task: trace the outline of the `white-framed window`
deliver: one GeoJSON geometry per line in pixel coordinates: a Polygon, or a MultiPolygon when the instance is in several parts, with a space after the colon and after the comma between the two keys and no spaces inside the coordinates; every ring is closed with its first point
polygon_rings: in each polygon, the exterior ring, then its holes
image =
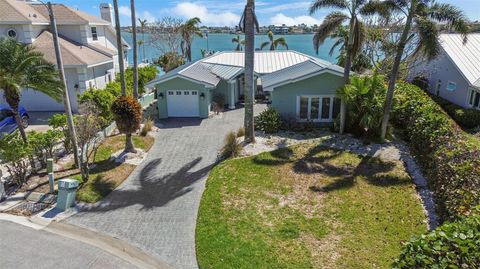
{"type": "Polygon", "coordinates": [[[91,30],[92,38],[95,42],[96,41],[98,40],[98,36],[97,29],[96,27],[91,27],[91,30]]]}
{"type": "Polygon", "coordinates": [[[182,91],[176,91],[176,95],[181,95],[182,93],[182,91]]]}
{"type": "Polygon", "coordinates": [[[9,29],[7,32],[8,37],[14,39],[18,38],[17,37],[17,33],[15,29],[9,29]]]}
{"type": "Polygon", "coordinates": [[[168,91],[168,95],[174,95],[174,92],[172,91],[168,91]]]}
{"type": "Polygon", "coordinates": [[[469,101],[469,105],[474,108],[480,109],[480,92],[476,91],[472,89],[470,92],[469,101]]]}
{"type": "Polygon", "coordinates": [[[296,109],[297,119],[300,121],[327,122],[332,122],[338,114],[340,110],[340,99],[332,95],[302,95],[297,97],[297,105],[296,109]]]}
{"type": "Polygon", "coordinates": [[[184,91],[184,95],[190,95],[190,92],[188,91],[184,91]]]}
{"type": "Polygon", "coordinates": [[[192,95],[197,95],[197,91],[192,91],[192,95]]]}
{"type": "Polygon", "coordinates": [[[448,90],[446,91],[455,91],[457,87],[457,84],[455,82],[449,81],[448,81],[446,89],[448,90]]]}

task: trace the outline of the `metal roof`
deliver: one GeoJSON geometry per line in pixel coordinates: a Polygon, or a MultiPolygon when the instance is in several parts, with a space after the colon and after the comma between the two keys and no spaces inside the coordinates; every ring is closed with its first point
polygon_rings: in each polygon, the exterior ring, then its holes
{"type": "Polygon", "coordinates": [[[201,65],[205,66],[210,72],[224,80],[229,80],[235,77],[242,72],[243,72],[243,67],[231,66],[227,65],[217,64],[201,63],[201,65]]]}
{"type": "Polygon", "coordinates": [[[215,86],[219,83],[220,79],[219,77],[218,77],[210,71],[207,67],[202,65],[197,62],[186,68],[180,71],[179,74],[188,78],[195,79],[193,80],[199,81],[215,86]]]}
{"type": "MultiPolygon", "coordinates": [[[[256,51],[254,58],[254,71],[259,74],[264,74],[271,73],[296,64],[310,60],[313,58],[294,51],[256,51]]],[[[240,67],[244,68],[244,52],[220,52],[202,61],[205,63],[220,64],[240,67]]]]}
{"type": "Polygon", "coordinates": [[[463,37],[459,34],[444,34],[440,35],[440,41],[443,49],[471,85],[478,87],[480,87],[480,36],[479,32],[474,34],[469,34],[467,42],[463,44],[463,37]]]}

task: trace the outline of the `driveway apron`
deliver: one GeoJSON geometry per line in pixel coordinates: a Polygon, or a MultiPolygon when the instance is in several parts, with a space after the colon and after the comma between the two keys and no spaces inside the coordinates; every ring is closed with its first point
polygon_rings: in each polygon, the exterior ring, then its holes
{"type": "MultiPolygon", "coordinates": [[[[198,268],[195,253],[195,229],[198,209],[208,173],[215,163],[217,154],[227,133],[236,130],[243,125],[243,109],[236,109],[208,119],[169,119],[160,122],[161,128],[156,134],[156,140],[145,161],[140,165],[136,169],[123,184],[100,203],[69,218],[66,222],[120,238],[142,249],[176,268],[198,268]]],[[[256,110],[263,108],[257,105],[256,110]]]]}

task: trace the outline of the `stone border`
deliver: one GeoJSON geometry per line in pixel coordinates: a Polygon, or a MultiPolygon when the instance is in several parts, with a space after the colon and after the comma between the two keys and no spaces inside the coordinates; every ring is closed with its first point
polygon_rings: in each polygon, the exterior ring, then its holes
{"type": "Polygon", "coordinates": [[[359,140],[349,135],[342,135],[325,131],[316,131],[302,134],[291,132],[280,132],[274,135],[268,135],[261,133],[256,133],[256,143],[244,146],[243,156],[249,156],[301,143],[315,143],[330,148],[342,150],[364,156],[377,157],[385,161],[402,161],[407,171],[411,177],[416,187],[417,192],[422,202],[423,209],[428,220],[428,229],[432,230],[439,226],[439,219],[435,209],[435,205],[432,192],[428,188],[428,184],[426,179],[423,175],[422,171],[411,154],[409,148],[404,142],[399,140],[387,142],[383,144],[372,144],[366,145],[359,140]]]}

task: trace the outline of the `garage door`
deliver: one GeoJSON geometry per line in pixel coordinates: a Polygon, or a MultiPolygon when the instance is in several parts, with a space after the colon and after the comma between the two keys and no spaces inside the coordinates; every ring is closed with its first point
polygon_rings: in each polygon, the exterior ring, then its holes
{"type": "Polygon", "coordinates": [[[198,91],[188,90],[172,90],[167,92],[167,99],[168,117],[199,117],[199,104],[198,91]]]}

